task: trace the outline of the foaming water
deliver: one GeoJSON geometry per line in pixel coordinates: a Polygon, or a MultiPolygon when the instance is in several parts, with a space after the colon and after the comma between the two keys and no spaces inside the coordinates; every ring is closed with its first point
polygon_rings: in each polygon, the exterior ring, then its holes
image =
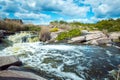
{"type": "Polygon", "coordinates": [[[8,40],[9,40],[14,43],[19,43],[30,42],[34,42],[39,41],[38,36],[36,33],[28,32],[23,32],[25,31],[17,33],[14,35],[8,36],[8,40]]]}
{"type": "Polygon", "coordinates": [[[95,46],[89,45],[91,46],[85,45],[77,45],[59,44],[45,44],[38,42],[34,42],[36,43],[17,43],[12,46],[6,48],[1,51],[0,50],[0,55],[15,55],[19,56],[19,57],[25,65],[31,67],[35,70],[39,72],[39,71],[43,71],[47,74],[48,74],[49,79],[53,79],[54,80],[56,76],[57,77],[62,80],[66,79],[71,80],[89,80],[98,79],[102,80],[103,79],[108,78],[108,72],[112,70],[113,69],[117,69],[117,65],[120,64],[120,57],[119,50],[116,49],[116,51],[110,51],[109,49],[97,46],[95,46]]]}

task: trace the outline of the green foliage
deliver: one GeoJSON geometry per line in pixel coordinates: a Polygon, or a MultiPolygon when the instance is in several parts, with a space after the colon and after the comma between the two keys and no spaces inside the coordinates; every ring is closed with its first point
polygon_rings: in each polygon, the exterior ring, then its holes
{"type": "Polygon", "coordinates": [[[84,23],[76,22],[70,22],[71,25],[79,26],[83,24],[84,23]]]}
{"type": "Polygon", "coordinates": [[[58,26],[60,29],[62,25],[63,28],[63,30],[65,26],[65,29],[76,29],[74,28],[78,29],[79,28],[89,30],[89,31],[94,30],[102,30],[100,31],[107,30],[109,32],[111,32],[120,31],[120,18],[119,18],[115,20],[114,19],[104,20],[100,21],[96,23],[83,23],[75,21],[73,22],[68,22],[70,23],[63,21],[53,21],[53,23],[57,23],[53,26],[57,25],[55,26],[58,26]],[[68,24],[65,24],[66,23],[68,24]]]}
{"type": "Polygon", "coordinates": [[[67,22],[62,20],[59,21],[57,20],[50,22],[50,24],[67,24],[67,22]]]}
{"type": "Polygon", "coordinates": [[[95,27],[99,29],[100,30],[107,30],[109,32],[120,31],[120,19],[115,20],[111,19],[107,20],[105,20],[99,21],[99,22],[95,24],[95,27]]]}
{"type": "Polygon", "coordinates": [[[56,39],[60,41],[60,40],[64,40],[68,38],[68,32],[61,32],[56,39]]]}
{"type": "Polygon", "coordinates": [[[59,23],[62,24],[67,24],[67,22],[66,21],[60,20],[59,23]]]}
{"type": "Polygon", "coordinates": [[[55,27],[55,28],[50,29],[50,32],[57,32],[59,29],[55,27]]]}
{"type": "Polygon", "coordinates": [[[27,24],[29,25],[24,25],[24,31],[40,31],[41,29],[41,27],[31,24],[27,24]]]}
{"type": "Polygon", "coordinates": [[[73,37],[78,36],[82,33],[81,32],[79,29],[75,29],[71,30],[67,32],[61,32],[56,39],[60,41],[61,40],[63,40],[68,39],[73,37]]]}

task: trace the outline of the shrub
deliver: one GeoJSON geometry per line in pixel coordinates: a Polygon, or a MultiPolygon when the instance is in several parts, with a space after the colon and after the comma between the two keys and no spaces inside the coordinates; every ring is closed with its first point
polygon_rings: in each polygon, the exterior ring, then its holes
{"type": "Polygon", "coordinates": [[[105,20],[99,21],[99,22],[95,24],[95,27],[99,29],[100,30],[107,30],[109,32],[120,31],[120,19],[112,20],[114,19],[108,19],[110,20],[105,20]]]}
{"type": "Polygon", "coordinates": [[[72,30],[71,30],[67,32],[61,32],[56,39],[60,41],[61,40],[65,40],[73,37],[78,36],[82,33],[81,32],[79,29],[74,29],[72,30]]]}
{"type": "Polygon", "coordinates": [[[55,27],[55,28],[50,29],[50,32],[57,32],[59,29],[55,27]]]}
{"type": "Polygon", "coordinates": [[[64,40],[68,38],[68,32],[61,32],[57,37],[56,39],[60,41],[60,40],[64,40]]]}
{"type": "Polygon", "coordinates": [[[40,31],[41,29],[41,27],[31,24],[26,24],[28,25],[24,25],[24,29],[22,30],[27,31],[40,31]]]}
{"type": "Polygon", "coordinates": [[[39,26],[31,24],[24,25],[19,23],[15,22],[4,21],[0,20],[0,29],[4,30],[13,31],[11,32],[24,31],[40,31],[41,29],[39,26]]]}

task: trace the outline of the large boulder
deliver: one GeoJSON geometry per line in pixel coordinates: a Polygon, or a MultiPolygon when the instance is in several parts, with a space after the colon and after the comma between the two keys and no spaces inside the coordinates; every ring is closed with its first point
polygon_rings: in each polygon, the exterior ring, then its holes
{"type": "Polygon", "coordinates": [[[110,34],[109,32],[109,36],[113,41],[116,40],[120,40],[120,32],[111,32],[110,34]]]}
{"type": "Polygon", "coordinates": [[[22,62],[15,56],[0,56],[0,70],[4,70],[8,68],[10,66],[15,65],[13,66],[18,66],[22,65],[22,62]]]}
{"type": "Polygon", "coordinates": [[[78,43],[85,42],[85,36],[77,36],[79,37],[74,37],[70,39],[72,40],[68,40],[68,43],[78,43]]]}
{"type": "Polygon", "coordinates": [[[102,37],[104,38],[100,38],[96,40],[98,44],[98,45],[105,44],[112,43],[111,39],[110,39],[106,37],[102,37]]]}
{"type": "Polygon", "coordinates": [[[110,39],[107,37],[104,37],[100,38],[89,41],[89,44],[98,45],[102,45],[112,43],[111,39],[110,39]]]}
{"type": "Polygon", "coordinates": [[[83,33],[87,33],[85,35],[71,38],[68,42],[69,43],[79,43],[92,44],[99,45],[100,44],[104,44],[110,42],[110,40],[103,32],[99,31],[93,31],[89,32],[87,31],[83,31],[83,33]]]}
{"type": "Polygon", "coordinates": [[[81,30],[81,34],[84,35],[89,34],[89,31],[87,30],[81,30]]]}
{"type": "Polygon", "coordinates": [[[5,71],[0,71],[0,80],[48,80],[46,79],[41,77],[31,72],[22,71],[12,70],[3,70],[5,71]]]}
{"type": "Polygon", "coordinates": [[[85,35],[86,41],[92,40],[100,38],[107,36],[100,31],[95,31],[93,32],[88,33],[90,34],[85,35]]]}

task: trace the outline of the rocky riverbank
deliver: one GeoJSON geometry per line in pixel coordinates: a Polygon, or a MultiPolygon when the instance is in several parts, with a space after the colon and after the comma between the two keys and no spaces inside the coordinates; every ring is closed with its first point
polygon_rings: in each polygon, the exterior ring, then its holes
{"type": "Polygon", "coordinates": [[[62,40],[60,41],[56,40],[57,36],[61,33],[59,32],[64,32],[63,29],[62,31],[54,32],[53,32],[50,34],[51,38],[51,39],[45,42],[52,43],[50,42],[54,43],[59,42],[63,42],[73,44],[74,43],[81,44],[85,44],[100,45],[111,45],[115,43],[113,42],[119,42],[120,40],[120,32],[117,32],[105,33],[101,31],[91,31],[83,30],[81,31],[81,35],[76,37],[68,38],[70,39],[62,40]]]}
{"type": "Polygon", "coordinates": [[[81,35],[67,39],[59,41],[57,40],[56,39],[61,32],[65,32],[65,31],[61,29],[62,30],[56,31],[58,32],[53,32],[49,33],[49,40],[48,38],[47,40],[48,36],[47,38],[48,35],[44,35],[44,37],[39,36],[40,34],[32,32],[27,32],[27,31],[15,33],[15,35],[10,35],[14,33],[12,33],[2,30],[0,30],[0,42],[3,42],[4,44],[4,38],[7,36],[8,41],[7,42],[11,41],[10,43],[26,42],[34,42],[39,41],[39,39],[43,40],[48,43],[59,43],[63,42],[64,43],[75,44],[79,44],[94,45],[108,45],[106,46],[116,45],[118,49],[119,47],[120,49],[119,45],[120,46],[119,44],[115,44],[120,42],[120,32],[117,32],[105,33],[101,31],[91,31],[83,30],[81,31],[81,35]],[[11,36],[8,36],[9,35],[11,36]],[[45,39],[46,37],[46,40],[45,39]]]}
{"type": "MultiPolygon", "coordinates": [[[[0,63],[2,66],[0,73],[1,75],[1,79],[6,80],[9,78],[9,80],[11,79],[12,80],[16,79],[19,80],[33,80],[41,80],[39,76],[41,76],[44,78],[44,77],[48,79],[59,80],[67,79],[74,80],[91,80],[96,79],[101,80],[106,78],[109,80],[109,79],[114,80],[113,75],[111,74],[117,73],[118,67],[116,67],[120,64],[119,49],[112,46],[107,46],[101,47],[103,46],[89,45],[80,45],[82,43],[79,43],[79,45],[71,44],[64,43],[54,44],[46,44],[42,42],[34,42],[28,41],[32,39],[33,40],[36,36],[35,35],[28,32],[20,32],[9,36],[5,38],[12,42],[12,45],[8,46],[3,49],[0,50],[0,56],[2,56],[0,60],[3,63],[0,63]],[[12,56],[5,56],[8,55],[16,55],[17,57],[12,56]],[[25,70],[24,68],[23,70],[23,64],[22,66],[21,61],[23,62],[25,70]],[[39,75],[34,74],[34,70],[36,74],[37,72],[38,74],[39,75]],[[25,75],[30,75],[30,77],[29,77],[25,75]],[[17,56],[18,57],[20,58],[18,60],[17,56]],[[30,71],[27,70],[29,69],[30,71]],[[7,61],[7,65],[6,63],[7,61]]],[[[90,35],[90,33],[89,33],[85,34],[81,36],[90,35]]],[[[104,33],[99,34],[103,36],[104,36],[104,33]]],[[[96,33],[91,33],[92,35],[96,33]]],[[[96,34],[98,33],[97,31],[96,34]]]]}
{"type": "Polygon", "coordinates": [[[46,80],[46,79],[35,74],[31,72],[29,72],[26,70],[21,68],[22,64],[22,62],[15,56],[0,56],[0,80],[46,80]]]}
{"type": "Polygon", "coordinates": [[[14,34],[14,32],[4,30],[0,30],[0,42],[2,42],[2,38],[3,40],[6,36],[14,34]]]}

